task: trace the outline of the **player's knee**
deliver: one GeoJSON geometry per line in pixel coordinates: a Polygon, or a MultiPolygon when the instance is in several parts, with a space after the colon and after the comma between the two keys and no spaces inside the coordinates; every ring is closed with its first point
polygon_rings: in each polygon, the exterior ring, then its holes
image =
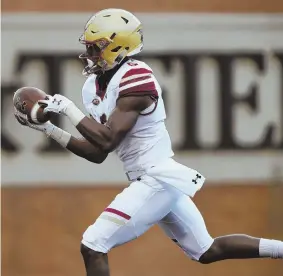
{"type": "Polygon", "coordinates": [[[202,264],[209,264],[218,261],[222,255],[223,251],[223,245],[221,244],[216,240],[215,239],[213,243],[210,247],[204,254],[203,253],[199,259],[199,262],[202,264]]]}
{"type": "Polygon", "coordinates": [[[81,243],[80,251],[82,256],[83,256],[84,261],[85,260],[89,258],[89,256],[93,254],[92,251],[94,250],[92,250],[84,245],[84,244],[81,243]]]}
{"type": "Polygon", "coordinates": [[[100,252],[97,251],[89,248],[83,244],[81,244],[81,254],[82,254],[86,270],[86,274],[87,276],[100,275],[109,275],[109,270],[107,254],[100,252]]]}
{"type": "Polygon", "coordinates": [[[99,258],[99,256],[104,255],[106,254],[89,248],[83,244],[81,243],[80,251],[82,256],[83,256],[83,258],[86,264],[87,263],[90,261],[90,260],[99,258]]]}

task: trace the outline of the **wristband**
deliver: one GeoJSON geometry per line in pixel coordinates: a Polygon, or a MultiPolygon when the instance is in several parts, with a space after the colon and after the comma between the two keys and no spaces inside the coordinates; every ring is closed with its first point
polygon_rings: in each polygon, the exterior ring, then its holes
{"type": "Polygon", "coordinates": [[[84,113],[79,109],[78,109],[74,103],[72,103],[68,105],[66,109],[65,114],[70,120],[72,124],[76,127],[84,117],[86,117],[84,113]]]}
{"type": "Polygon", "coordinates": [[[59,143],[62,147],[66,148],[71,138],[71,134],[55,126],[52,126],[54,127],[50,130],[45,132],[48,137],[50,137],[59,143]]]}

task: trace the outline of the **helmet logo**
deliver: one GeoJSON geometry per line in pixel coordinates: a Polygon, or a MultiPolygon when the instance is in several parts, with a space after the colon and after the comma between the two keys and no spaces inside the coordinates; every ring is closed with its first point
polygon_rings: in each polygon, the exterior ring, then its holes
{"type": "Polygon", "coordinates": [[[110,43],[106,40],[102,40],[104,39],[97,41],[97,46],[101,49],[105,47],[106,46],[108,46],[106,45],[110,43]]]}

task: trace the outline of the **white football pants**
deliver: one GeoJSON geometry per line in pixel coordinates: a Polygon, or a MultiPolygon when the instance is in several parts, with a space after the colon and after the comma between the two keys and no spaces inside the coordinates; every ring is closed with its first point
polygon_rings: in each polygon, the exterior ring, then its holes
{"type": "Polygon", "coordinates": [[[190,258],[197,260],[209,249],[213,242],[213,238],[209,234],[201,214],[189,196],[182,193],[176,189],[149,176],[146,175],[141,177],[140,181],[132,182],[129,187],[125,188],[102,213],[98,218],[93,225],[89,226],[83,235],[82,243],[86,246],[96,251],[106,253],[113,248],[137,238],[155,224],[160,226],[170,239],[177,241],[179,245],[190,258]]]}

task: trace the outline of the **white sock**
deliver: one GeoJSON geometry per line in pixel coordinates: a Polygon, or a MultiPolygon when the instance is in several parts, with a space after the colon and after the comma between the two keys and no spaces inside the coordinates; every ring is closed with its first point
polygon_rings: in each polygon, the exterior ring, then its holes
{"type": "Polygon", "coordinates": [[[278,240],[262,239],[260,239],[259,249],[259,253],[260,257],[269,257],[274,259],[283,258],[283,242],[278,240]]]}

